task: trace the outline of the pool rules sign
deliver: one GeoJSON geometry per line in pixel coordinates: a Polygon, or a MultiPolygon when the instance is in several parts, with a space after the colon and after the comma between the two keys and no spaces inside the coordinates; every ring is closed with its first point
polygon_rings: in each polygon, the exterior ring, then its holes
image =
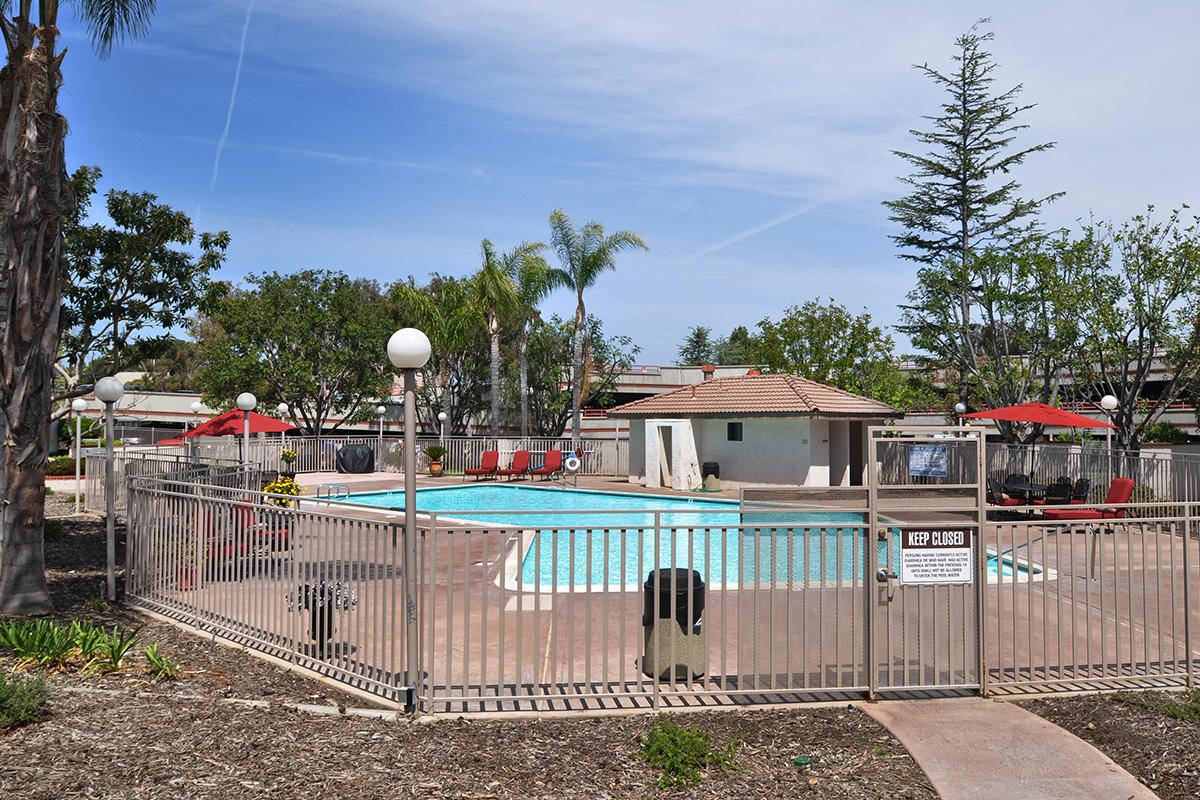
{"type": "Polygon", "coordinates": [[[901,529],[901,581],[910,584],[961,584],[973,582],[974,572],[970,530],[949,528],[951,529],[901,529]]]}

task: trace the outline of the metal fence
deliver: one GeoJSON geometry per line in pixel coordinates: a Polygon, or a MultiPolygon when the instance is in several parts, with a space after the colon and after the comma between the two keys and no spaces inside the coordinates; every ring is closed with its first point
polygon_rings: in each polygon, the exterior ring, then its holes
{"type": "Polygon", "coordinates": [[[1132,478],[1136,486],[1133,499],[1140,502],[1167,501],[1200,502],[1200,457],[1185,454],[1156,452],[1152,450],[1132,451],[1114,450],[1110,453],[1102,442],[1081,445],[1050,444],[1036,445],[988,444],[988,477],[1002,481],[1006,476],[1014,474],[1028,476],[1030,482],[1048,484],[1065,477],[1073,483],[1081,479],[1088,480],[1091,486],[1089,497],[1093,502],[1102,502],[1112,478],[1120,476],[1132,478]]]}
{"type": "Polygon", "coordinates": [[[927,446],[932,437],[914,432],[872,442],[876,467],[870,487],[744,489],[739,503],[689,508],[531,512],[488,509],[489,522],[470,522],[479,511],[443,512],[418,518],[415,564],[406,564],[401,514],[332,500],[272,498],[236,486],[236,470],[131,482],[127,590],[130,601],[349,684],[386,701],[438,712],[732,705],[879,695],[994,693],[1193,685],[1200,658],[1195,635],[1200,628],[1200,503],[1132,504],[1122,514],[1102,506],[1069,506],[1073,513],[1097,510],[1102,519],[1059,523],[1034,515],[1018,520],[986,520],[977,439],[951,439],[944,474],[934,483],[913,483],[904,474],[885,479],[885,461],[917,458],[899,451],[927,446]],[[958,532],[967,554],[965,577],[930,585],[906,574],[913,535],[958,532]],[[403,661],[409,637],[416,641],[417,664],[403,661]],[[411,587],[415,605],[403,604],[411,587]]]}

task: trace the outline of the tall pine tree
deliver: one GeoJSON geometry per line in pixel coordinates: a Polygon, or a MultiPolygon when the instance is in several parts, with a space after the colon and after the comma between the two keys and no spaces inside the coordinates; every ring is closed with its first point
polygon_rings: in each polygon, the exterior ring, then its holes
{"type": "Polygon", "coordinates": [[[1054,141],[1025,147],[1017,143],[1018,134],[1028,127],[1017,118],[1033,106],[1020,104],[1021,84],[996,94],[993,87],[996,62],[985,47],[994,35],[979,29],[989,20],[983,19],[955,41],[954,68],[946,73],[926,64],[915,67],[947,93],[939,114],[926,116],[931,129],[910,131],[925,153],[893,151],[914,169],[900,180],[911,190],[905,197],[884,203],[904,231],[893,236],[904,258],[919,262],[918,285],[909,295],[899,330],[911,335],[914,345],[929,354],[932,365],[949,371],[963,400],[977,399],[990,404],[1023,399],[1004,396],[1012,393],[997,387],[1034,385],[1038,382],[1015,380],[1007,372],[1021,364],[1023,353],[1013,351],[994,311],[995,256],[1020,252],[1037,245],[1040,239],[1037,216],[1042,206],[1062,196],[1060,192],[1030,201],[1020,196],[1020,185],[1010,173],[1030,155],[1053,148],[1054,141]]]}

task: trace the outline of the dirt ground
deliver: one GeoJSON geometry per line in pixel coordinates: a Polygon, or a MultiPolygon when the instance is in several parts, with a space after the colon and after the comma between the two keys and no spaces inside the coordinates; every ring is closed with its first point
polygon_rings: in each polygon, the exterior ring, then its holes
{"type": "Polygon", "coordinates": [[[671,797],[933,798],[937,795],[899,743],[865,714],[851,707],[679,714],[675,721],[710,732],[717,744],[738,737],[744,741],[732,771],[712,773],[696,788],[661,790],[654,785],[657,773],[635,756],[639,739],[653,722],[651,716],[497,721],[438,720],[430,723],[351,716],[320,716],[290,708],[289,703],[362,706],[336,690],[120,607],[103,605],[103,526],[71,521],[46,546],[56,616],[139,627],[139,645],[159,642],[160,650],[186,669],[178,681],[154,684],[145,674],[140,654],[120,675],[86,677],[53,675],[54,693],[44,721],[0,735],[0,792],[27,798],[285,798],[426,797],[430,798],[671,797]],[[806,767],[793,763],[800,756],[812,760],[806,767]]]}
{"type": "Polygon", "coordinates": [[[1023,704],[1032,711],[1087,741],[1148,786],[1164,800],[1194,800],[1200,796],[1200,722],[1178,719],[1153,708],[1157,701],[1170,700],[1181,702],[1187,698],[1178,694],[1125,693],[1053,698],[1031,701],[1023,704]]]}

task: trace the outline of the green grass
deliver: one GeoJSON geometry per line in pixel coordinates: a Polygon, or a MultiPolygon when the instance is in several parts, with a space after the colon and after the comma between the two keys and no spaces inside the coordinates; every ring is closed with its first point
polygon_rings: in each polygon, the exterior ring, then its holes
{"type": "Polygon", "coordinates": [[[665,717],[660,717],[653,723],[645,736],[640,739],[639,757],[661,772],[656,784],[662,788],[674,786],[690,786],[699,783],[710,768],[724,771],[734,768],[734,761],[742,743],[741,737],[737,737],[722,745],[715,745],[710,734],[698,729],[681,726],[665,717]]]}
{"type": "Polygon", "coordinates": [[[1200,723],[1200,689],[1195,689],[1181,702],[1160,695],[1136,693],[1126,693],[1118,695],[1119,700],[1127,704],[1143,707],[1174,718],[1195,723],[1200,723]]]}
{"type": "Polygon", "coordinates": [[[44,705],[49,697],[49,689],[45,681],[39,677],[19,674],[8,674],[0,669],[0,730],[18,727],[39,720],[44,712],[44,705]]]}

